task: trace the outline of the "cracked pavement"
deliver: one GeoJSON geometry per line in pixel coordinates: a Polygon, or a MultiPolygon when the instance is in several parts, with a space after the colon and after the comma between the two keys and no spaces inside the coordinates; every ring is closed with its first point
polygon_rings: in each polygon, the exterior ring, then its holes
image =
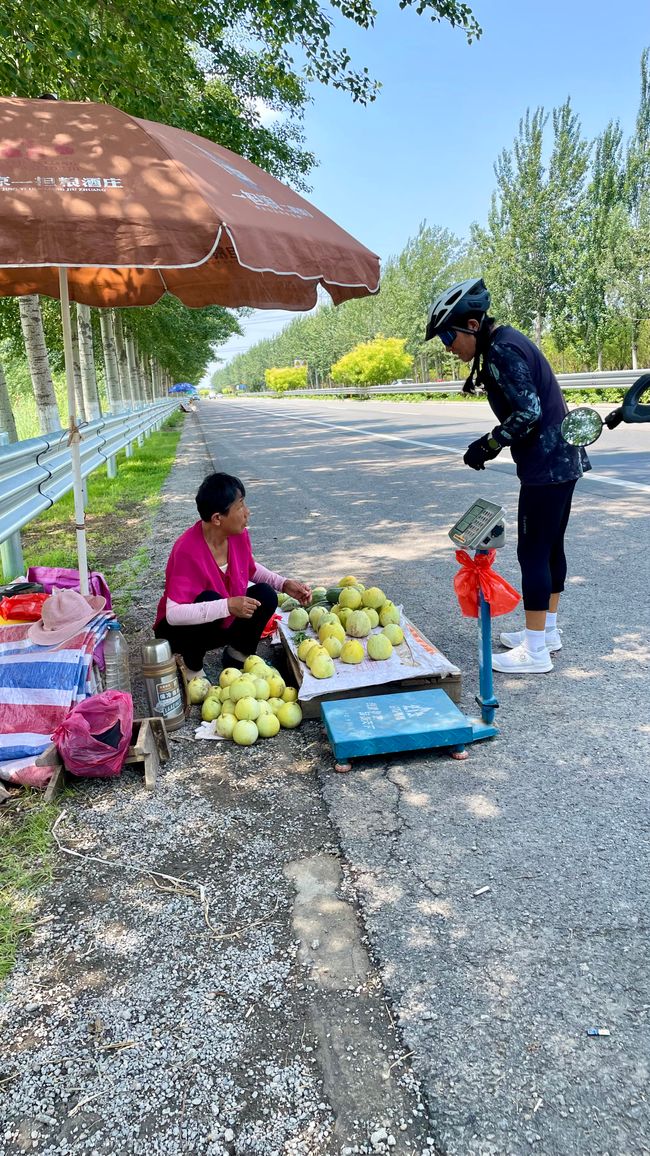
{"type": "MultiPolygon", "coordinates": [[[[318,778],[361,904],[365,925],[415,1071],[423,1083],[436,1149],[450,1156],[515,1156],[535,1150],[548,1156],[637,1156],[650,1152],[649,1061],[650,757],[650,615],[648,603],[648,430],[643,427],[618,440],[592,453],[596,478],[579,483],[568,537],[569,577],[561,609],[564,647],[551,674],[540,677],[495,676],[500,737],[472,746],[468,762],[458,763],[437,752],[358,761],[349,775],[333,775],[330,750],[323,738],[318,778]],[[640,483],[640,489],[609,484],[607,476],[640,483]],[[607,1028],[610,1036],[588,1036],[592,1028],[607,1028]]],[[[456,450],[485,430],[490,418],[486,405],[268,401],[251,398],[201,407],[204,431],[220,467],[250,480],[254,550],[266,563],[324,585],[348,572],[382,587],[463,672],[463,708],[473,714],[477,682],[476,622],[461,618],[451,586],[456,567],[447,529],[477,495],[501,502],[509,512],[507,545],[497,556],[497,570],[518,585],[514,536],[518,485],[510,463],[500,459],[478,477],[462,467],[456,450]]],[[[498,622],[498,629],[515,629],[521,615],[498,622]]]]}

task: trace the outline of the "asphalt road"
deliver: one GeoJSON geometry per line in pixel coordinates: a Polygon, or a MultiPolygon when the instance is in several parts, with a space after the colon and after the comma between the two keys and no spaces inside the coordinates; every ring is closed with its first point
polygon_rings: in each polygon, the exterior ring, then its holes
{"type": "MultiPolygon", "coordinates": [[[[650,628],[647,544],[650,539],[650,426],[608,431],[591,451],[594,473],[578,485],[569,532],[570,574],[561,610],[564,647],[549,676],[497,676],[499,738],[473,747],[469,761],[460,764],[438,753],[363,761],[347,776],[335,775],[326,742],[315,742],[317,772],[356,885],[374,952],[416,1070],[425,1084],[436,1148],[450,1156],[507,1156],[535,1150],[548,1156],[636,1156],[650,1152],[650,978],[648,940],[650,902],[649,709],[650,628]],[[591,1028],[607,1028],[609,1036],[589,1036],[591,1028]]],[[[200,418],[216,467],[241,476],[251,501],[253,549],[260,562],[289,574],[328,584],[349,572],[383,587],[463,672],[464,708],[471,713],[477,685],[476,624],[461,618],[451,585],[456,566],[447,529],[477,495],[503,503],[509,512],[508,541],[496,568],[516,585],[515,516],[518,486],[511,463],[502,456],[480,476],[464,468],[459,455],[469,440],[491,427],[490,411],[481,403],[278,402],[250,398],[202,404],[200,418]]],[[[521,625],[521,614],[499,621],[498,630],[521,625]]]]}

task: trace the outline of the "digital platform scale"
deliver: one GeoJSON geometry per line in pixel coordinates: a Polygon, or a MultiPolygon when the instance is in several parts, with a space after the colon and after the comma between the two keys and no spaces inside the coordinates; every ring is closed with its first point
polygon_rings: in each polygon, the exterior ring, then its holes
{"type": "Polygon", "coordinates": [[[456,546],[465,550],[484,551],[494,548],[499,548],[505,544],[505,508],[483,499],[477,499],[449,531],[449,536],[456,546]]]}
{"type": "MultiPolygon", "coordinates": [[[[499,734],[494,718],[498,702],[493,693],[491,627],[491,611],[479,588],[479,693],[475,699],[481,710],[481,718],[467,717],[441,688],[324,702],[321,707],[323,721],[340,770],[350,770],[349,759],[374,755],[445,747],[453,758],[467,758],[466,745],[499,734]]],[[[484,553],[505,543],[505,509],[484,499],[478,499],[452,527],[448,534],[458,548],[484,553]]]]}

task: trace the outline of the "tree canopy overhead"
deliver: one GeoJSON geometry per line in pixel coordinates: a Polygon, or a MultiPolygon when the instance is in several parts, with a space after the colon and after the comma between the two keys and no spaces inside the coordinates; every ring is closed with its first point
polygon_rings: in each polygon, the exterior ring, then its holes
{"type": "MultiPolygon", "coordinates": [[[[362,103],[374,99],[378,86],[366,69],[354,70],[348,50],[333,45],[334,19],[337,13],[365,30],[373,26],[377,13],[370,0],[331,0],[327,7],[314,0],[117,0],[78,0],[74,6],[66,0],[2,0],[0,7],[0,89],[7,94],[33,96],[53,88],[61,97],[110,101],[136,114],[161,120],[177,101],[177,114],[182,117],[189,79],[202,90],[206,72],[232,80],[238,97],[250,96],[251,74],[256,87],[266,83],[266,100],[284,88],[287,78],[300,75],[343,89],[362,103]]],[[[470,41],[482,33],[470,7],[461,0],[398,0],[399,8],[414,7],[418,14],[462,28],[470,41]]]]}

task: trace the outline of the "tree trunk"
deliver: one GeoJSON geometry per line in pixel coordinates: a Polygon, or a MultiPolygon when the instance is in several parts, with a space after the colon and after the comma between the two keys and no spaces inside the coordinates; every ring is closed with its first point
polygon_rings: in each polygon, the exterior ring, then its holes
{"type": "Polygon", "coordinates": [[[603,353],[602,348],[599,347],[598,351],[597,360],[597,367],[599,372],[602,372],[603,368],[603,353]]]}
{"type": "Polygon", "coordinates": [[[640,335],[640,331],[641,327],[639,321],[632,321],[632,328],[631,352],[632,360],[632,369],[636,371],[638,368],[638,346],[640,335]]]}
{"type": "Polygon", "coordinates": [[[40,430],[44,434],[61,428],[61,420],[54,391],[43,328],[39,297],[35,295],[19,297],[19,307],[21,324],[37,410],[40,430]]]}
{"type": "Polygon", "coordinates": [[[101,410],[98,393],[95,364],[91,316],[89,306],[77,303],[77,312],[81,377],[82,381],[87,419],[91,422],[101,419],[101,410]]]}
{"type": "Polygon", "coordinates": [[[142,404],[143,400],[141,393],[141,385],[138,370],[135,350],[133,338],[128,334],[125,338],[125,342],[127,354],[128,370],[131,392],[134,406],[138,406],[142,404]]]}
{"type": "Polygon", "coordinates": [[[73,353],[73,369],[76,409],[76,415],[79,420],[85,422],[88,420],[85,408],[85,403],[81,378],[79,345],[78,330],[76,324],[71,324],[72,349],[73,353]]]}
{"type": "Polygon", "coordinates": [[[535,319],[535,335],[534,340],[538,348],[541,348],[543,320],[541,312],[538,312],[535,319]]]}
{"type": "Polygon", "coordinates": [[[123,407],[117,360],[113,315],[112,311],[107,309],[100,309],[100,323],[104,361],[107,398],[109,411],[113,414],[119,413],[123,407]]]}
{"type": "Polygon", "coordinates": [[[137,352],[137,363],[141,382],[143,398],[147,405],[151,400],[151,385],[147,369],[147,360],[139,350],[137,352]]]}
{"type": "Polygon", "coordinates": [[[147,380],[144,371],[142,356],[137,346],[134,347],[136,363],[136,367],[139,381],[140,394],[143,402],[146,404],[148,400],[147,380]]]}
{"type": "Polygon", "coordinates": [[[162,396],[160,367],[155,357],[151,356],[150,361],[150,366],[154,392],[154,400],[159,400],[162,396]]]}
{"type": "Polygon", "coordinates": [[[114,330],[117,364],[123,401],[126,408],[133,408],[133,398],[129,375],[128,359],[121,312],[117,309],[114,313],[114,330]]]}
{"type": "Polygon", "coordinates": [[[16,425],[3,367],[0,362],[0,431],[8,434],[10,443],[18,440],[16,425]]]}

